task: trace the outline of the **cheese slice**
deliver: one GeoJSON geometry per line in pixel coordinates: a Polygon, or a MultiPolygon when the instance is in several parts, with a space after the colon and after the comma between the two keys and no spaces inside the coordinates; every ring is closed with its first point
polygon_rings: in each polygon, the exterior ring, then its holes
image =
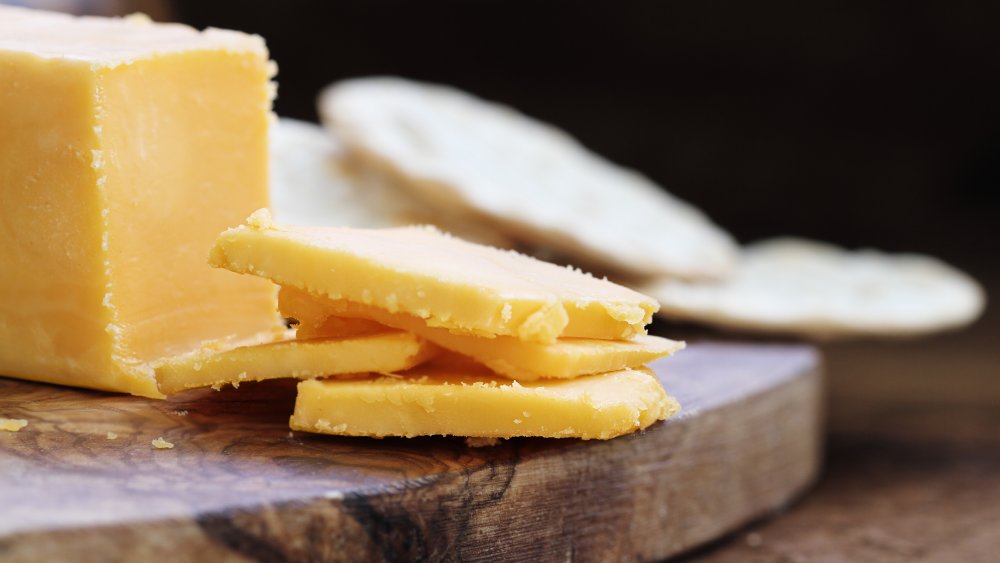
{"type": "Polygon", "coordinates": [[[483,370],[466,370],[428,365],[414,369],[402,376],[344,380],[310,380],[299,383],[294,413],[290,422],[292,430],[351,436],[402,436],[449,435],[485,438],[537,437],[597,439],[608,439],[642,429],[679,411],[679,404],[666,394],[654,375],[646,369],[629,369],[565,380],[519,383],[495,376],[483,370]]]}
{"type": "Polygon", "coordinates": [[[297,338],[304,339],[336,337],[349,337],[377,333],[386,330],[386,325],[360,318],[351,318],[329,317],[318,325],[302,323],[297,327],[297,338]]]}
{"type": "Polygon", "coordinates": [[[355,336],[386,331],[387,326],[367,319],[338,317],[330,314],[321,307],[315,306],[315,300],[306,292],[291,290],[279,290],[278,299],[278,307],[282,315],[293,319],[297,322],[296,336],[301,339],[355,336]]]}
{"type": "Polygon", "coordinates": [[[370,372],[387,373],[405,370],[420,364],[434,356],[438,348],[420,338],[404,332],[383,328],[383,332],[355,337],[281,341],[240,347],[220,352],[209,350],[166,361],[156,368],[156,377],[161,391],[166,394],[199,387],[218,387],[228,384],[236,386],[243,382],[280,378],[310,378],[332,375],[347,375],[370,372]]]}
{"type": "Polygon", "coordinates": [[[522,381],[549,378],[569,378],[639,366],[682,349],[685,343],[649,335],[639,335],[627,340],[605,340],[578,338],[561,338],[552,343],[529,342],[506,336],[487,338],[453,333],[444,328],[427,326],[425,321],[417,317],[400,313],[392,313],[376,307],[341,300],[333,301],[317,297],[283,286],[279,292],[279,306],[284,315],[307,319],[316,325],[303,325],[298,329],[322,334],[324,327],[332,321],[368,320],[416,334],[444,348],[470,357],[484,364],[500,375],[522,381]]]}
{"type": "Polygon", "coordinates": [[[199,31],[180,25],[151,23],[145,18],[85,18],[0,6],[0,375],[159,397],[151,362],[195,349],[208,340],[238,341],[279,327],[274,287],[264,280],[229,275],[206,266],[204,257],[218,233],[267,203],[268,120],[273,88],[269,81],[274,71],[262,38],[224,30],[199,31]]]}
{"type": "Polygon", "coordinates": [[[614,283],[512,252],[462,241],[425,226],[372,230],[331,227],[280,227],[273,224],[266,210],[259,210],[244,225],[222,232],[210,256],[211,264],[237,272],[258,275],[280,284],[334,299],[343,299],[420,317],[429,325],[481,336],[506,335],[529,341],[552,342],[559,336],[607,339],[627,338],[642,333],[658,306],[655,300],[614,283]]]}

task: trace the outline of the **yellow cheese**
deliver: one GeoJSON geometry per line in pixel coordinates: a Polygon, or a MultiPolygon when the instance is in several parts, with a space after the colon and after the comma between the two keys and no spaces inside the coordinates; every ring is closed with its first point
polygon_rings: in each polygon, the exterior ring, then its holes
{"type": "Polygon", "coordinates": [[[293,291],[279,291],[277,304],[283,316],[294,318],[298,322],[296,336],[301,339],[354,336],[386,331],[385,325],[365,319],[336,317],[329,314],[320,307],[314,306],[314,299],[306,292],[291,290],[293,291]]]}
{"type": "Polygon", "coordinates": [[[258,275],[280,284],[334,299],[344,299],[421,317],[429,325],[483,336],[506,335],[529,341],[552,342],[559,336],[610,339],[626,338],[642,333],[659,305],[652,299],[614,283],[508,251],[461,241],[429,227],[408,227],[374,230],[328,227],[280,227],[273,225],[265,209],[248,218],[247,223],[221,234],[210,256],[211,264],[238,272],[258,275]]]}
{"type": "Polygon", "coordinates": [[[297,330],[297,338],[303,339],[322,338],[334,336],[339,337],[360,336],[384,331],[386,326],[369,320],[358,318],[350,318],[328,317],[320,325],[300,324],[297,330]]]}
{"type": "Polygon", "coordinates": [[[174,448],[175,444],[166,440],[162,437],[158,437],[150,442],[154,449],[170,449],[174,448]]]}
{"type": "Polygon", "coordinates": [[[267,203],[267,134],[273,69],[261,38],[217,29],[200,32],[184,26],[157,24],[141,19],[81,18],[0,6],[0,304],[0,375],[159,397],[150,361],[189,351],[212,339],[238,340],[278,326],[274,289],[267,281],[229,275],[206,266],[204,257],[218,233],[267,203]]]}
{"type": "Polygon", "coordinates": [[[279,378],[310,378],[331,375],[345,375],[370,372],[387,373],[409,369],[431,358],[437,350],[435,346],[409,333],[383,328],[383,332],[353,337],[282,341],[239,347],[224,351],[190,355],[169,360],[155,368],[160,391],[167,394],[198,387],[219,387],[226,384],[238,385],[243,382],[279,378]]]}
{"type": "MultiPolygon", "coordinates": [[[[416,334],[442,347],[470,357],[484,364],[500,375],[523,381],[545,378],[571,378],[581,375],[604,372],[639,366],[682,349],[685,343],[649,335],[639,335],[627,340],[605,340],[574,338],[561,338],[552,343],[529,342],[506,336],[488,338],[452,333],[443,328],[428,326],[421,318],[342,300],[336,301],[315,297],[297,290],[283,286],[279,292],[279,305],[283,314],[298,318],[305,318],[319,326],[315,330],[321,333],[323,326],[331,320],[366,319],[416,334]]],[[[309,329],[307,324],[298,330],[309,329]]]]}
{"type": "Polygon", "coordinates": [[[402,377],[375,377],[351,380],[310,380],[300,382],[291,427],[296,430],[351,436],[400,436],[447,435],[502,438],[529,436],[560,438],[607,439],[642,429],[677,412],[680,406],[665,393],[655,376],[646,369],[625,370],[570,379],[519,384],[482,371],[478,373],[434,366],[413,369],[402,377]]]}
{"type": "Polygon", "coordinates": [[[27,426],[28,421],[24,419],[16,419],[0,418],[0,431],[17,432],[27,426]]]}

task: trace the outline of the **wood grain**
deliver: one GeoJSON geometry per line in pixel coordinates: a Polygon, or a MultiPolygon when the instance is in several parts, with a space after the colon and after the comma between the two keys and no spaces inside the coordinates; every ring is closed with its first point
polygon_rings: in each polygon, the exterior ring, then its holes
{"type": "Polygon", "coordinates": [[[439,438],[369,440],[291,433],[286,429],[295,389],[285,382],[267,382],[219,392],[193,391],[167,401],[153,401],[0,378],[0,417],[26,418],[30,425],[20,432],[0,435],[0,560],[145,560],[167,556],[174,561],[437,560],[653,560],[688,550],[786,504],[815,478],[820,456],[820,381],[816,351],[803,345],[701,343],[653,367],[686,409],[680,416],[637,434],[605,442],[517,439],[493,448],[467,448],[461,439],[439,438]],[[154,450],[149,443],[160,436],[176,444],[172,450],[154,450]]]}
{"type": "MultiPolygon", "coordinates": [[[[811,493],[779,517],[760,521],[692,554],[689,560],[704,563],[835,563],[863,561],[870,563],[995,563],[1000,559],[1000,371],[997,337],[1000,332],[1000,308],[992,305],[983,319],[968,331],[918,339],[844,342],[823,346],[827,409],[827,445],[822,478],[811,493]]],[[[984,285],[1000,293],[1000,278],[984,285]]]]}

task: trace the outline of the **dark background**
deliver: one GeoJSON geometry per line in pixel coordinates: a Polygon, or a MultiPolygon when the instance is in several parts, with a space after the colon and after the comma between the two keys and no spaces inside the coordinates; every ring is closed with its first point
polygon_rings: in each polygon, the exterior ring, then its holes
{"type": "Polygon", "coordinates": [[[348,77],[385,73],[449,84],[509,105],[566,129],[592,149],[620,163],[638,169],[678,195],[696,204],[743,242],[778,234],[796,234],[856,246],[936,254],[986,279],[996,278],[1000,207],[1000,3],[955,1],[865,2],[660,2],[464,0],[277,1],[193,0],[0,0],[9,3],[105,15],[144,11],[158,20],[237,29],[263,35],[279,67],[278,115],[316,120],[315,96],[326,84],[348,77]]]}
{"type": "Polygon", "coordinates": [[[450,84],[511,106],[566,129],[595,151],[645,173],[673,192],[697,204],[742,241],[786,233],[890,250],[930,252],[988,277],[998,250],[1000,210],[1000,3],[924,2],[877,3],[867,2],[516,2],[506,1],[230,2],[174,1],[172,17],[194,25],[236,28],[264,35],[279,67],[278,114],[316,120],[315,95],[327,83],[350,76],[388,74],[450,84]]]}
{"type": "Polygon", "coordinates": [[[263,35],[280,69],[276,111],[283,116],[316,120],[315,97],[325,85],[346,77],[387,74],[450,84],[562,127],[598,153],[640,171],[699,207],[744,242],[771,235],[792,234],[828,240],[852,247],[871,246],[893,251],[918,251],[939,255],[992,284],[1000,269],[996,256],[1000,241],[1000,3],[959,1],[861,2],[725,2],[446,0],[272,0],[0,0],[9,3],[88,14],[119,15],[142,10],[157,20],[236,29],[263,35]]]}

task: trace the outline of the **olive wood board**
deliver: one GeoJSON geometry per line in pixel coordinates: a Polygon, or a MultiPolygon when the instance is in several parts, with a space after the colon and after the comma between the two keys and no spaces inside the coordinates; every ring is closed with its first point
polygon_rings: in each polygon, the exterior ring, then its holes
{"type": "Polygon", "coordinates": [[[786,505],[815,479],[821,457],[821,378],[819,353],[806,345],[703,342],[652,365],[667,390],[683,404],[682,414],[638,433],[607,441],[513,439],[493,447],[469,448],[461,438],[372,439],[323,436],[289,431],[287,424],[294,400],[294,382],[272,381],[219,391],[197,390],[159,401],[0,378],[0,417],[28,419],[29,425],[19,432],[0,432],[0,561],[152,561],[278,561],[445,560],[450,561],[657,560],[688,550],[786,505]],[[150,442],[161,436],[176,445],[173,449],[154,450],[150,442]]]}

